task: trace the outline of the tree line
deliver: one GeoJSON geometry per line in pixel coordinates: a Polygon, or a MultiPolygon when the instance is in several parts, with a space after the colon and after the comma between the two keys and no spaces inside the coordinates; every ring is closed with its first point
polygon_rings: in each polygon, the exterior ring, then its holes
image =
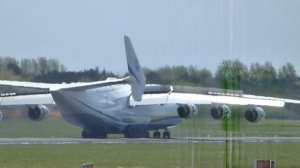
{"type": "Polygon", "coordinates": [[[58,60],[54,59],[50,59],[43,57],[32,59],[24,58],[26,59],[17,60],[16,58],[10,57],[6,56],[8,57],[0,57],[0,76],[1,80],[19,80],[30,81],[34,81],[37,76],[42,75],[48,74],[48,73],[56,71],[58,72],[62,72],[66,71],[66,67],[59,62],[58,60]]]}
{"type": "Polygon", "coordinates": [[[3,80],[29,81],[35,82],[50,83],[60,83],[64,82],[69,83],[74,82],[78,82],[102,80],[106,79],[108,77],[116,77],[116,75],[110,72],[107,72],[105,69],[101,70],[97,67],[86,70],[78,71],[68,71],[66,67],[57,60],[55,59],[50,59],[43,57],[27,59],[29,58],[18,60],[12,57],[0,57],[0,79],[3,80]]]}
{"type": "MultiPolygon", "coordinates": [[[[291,63],[287,63],[278,69],[273,66],[271,62],[259,63],[253,63],[249,66],[245,65],[237,59],[223,60],[217,67],[215,74],[205,68],[200,69],[195,66],[166,66],[156,69],[143,68],[146,76],[147,83],[196,86],[207,87],[214,87],[226,89],[237,89],[242,90],[246,93],[273,96],[295,98],[300,99],[300,79],[294,67],[291,63]]],[[[25,58],[20,60],[10,57],[0,57],[0,80],[17,80],[49,83],[76,82],[104,80],[108,77],[121,77],[126,76],[126,74],[121,76],[105,70],[104,68],[101,70],[97,67],[86,70],[78,71],[68,71],[67,68],[56,59],[50,59],[43,57],[32,59],[25,58]]]]}
{"type": "Polygon", "coordinates": [[[192,66],[166,66],[153,70],[146,68],[145,72],[148,83],[157,83],[164,84],[183,85],[209,87],[213,87],[227,89],[234,89],[243,90],[244,93],[274,96],[295,98],[300,99],[300,79],[294,67],[291,63],[287,63],[277,70],[272,64],[271,62],[259,63],[252,63],[249,67],[241,62],[237,59],[230,59],[223,61],[219,64],[215,73],[214,74],[206,68],[199,69],[198,67],[192,66]]]}

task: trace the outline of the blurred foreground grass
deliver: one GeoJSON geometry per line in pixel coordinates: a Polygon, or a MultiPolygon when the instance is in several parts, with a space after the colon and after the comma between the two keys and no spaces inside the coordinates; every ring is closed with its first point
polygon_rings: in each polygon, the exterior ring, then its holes
{"type": "Polygon", "coordinates": [[[300,143],[281,143],[277,142],[259,143],[236,143],[230,144],[231,148],[227,152],[225,149],[225,143],[214,142],[190,143],[166,144],[147,144],[143,143],[133,144],[75,144],[53,145],[0,145],[1,156],[0,159],[0,167],[3,168],[55,168],[75,168],[84,163],[93,163],[96,168],[175,168],[183,168],[187,167],[192,168],[214,168],[225,167],[225,162],[233,166],[231,167],[244,168],[253,168],[253,162],[257,159],[266,159],[275,160],[276,167],[285,168],[295,168],[300,166],[299,153],[300,143]]]}
{"type": "MultiPolygon", "coordinates": [[[[64,168],[78,167],[82,163],[93,163],[98,168],[127,168],[131,167],[138,168],[156,168],[191,167],[202,168],[212,167],[216,168],[221,167],[225,167],[226,163],[234,167],[253,168],[253,162],[257,159],[266,159],[275,160],[276,167],[285,168],[293,168],[300,167],[300,160],[298,159],[300,148],[300,143],[263,142],[261,143],[248,143],[236,142],[232,143],[216,142],[190,143],[162,144],[141,143],[117,144],[89,144],[91,143],[77,144],[45,145],[0,145],[1,156],[0,163],[1,168],[22,168],[26,167],[35,168],[44,168],[51,167],[64,168]]],[[[225,136],[224,124],[227,124],[227,130],[231,132],[233,136],[300,136],[300,122],[296,120],[278,120],[270,119],[258,124],[249,123],[242,119],[232,119],[227,122],[214,120],[210,118],[196,118],[194,119],[184,120],[183,123],[172,129],[171,128],[173,137],[212,136],[225,136]]],[[[0,137],[10,137],[14,138],[19,137],[80,137],[81,129],[71,125],[62,120],[48,120],[37,122],[23,119],[21,120],[8,120],[0,122],[0,137]]],[[[109,135],[114,138],[122,137],[122,135],[109,135]]]]}

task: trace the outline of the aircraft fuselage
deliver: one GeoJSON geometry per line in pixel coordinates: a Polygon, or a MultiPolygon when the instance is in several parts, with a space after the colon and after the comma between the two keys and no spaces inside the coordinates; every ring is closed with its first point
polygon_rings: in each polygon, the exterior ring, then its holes
{"type": "Polygon", "coordinates": [[[123,133],[131,129],[153,130],[163,129],[180,123],[182,119],[178,116],[177,111],[178,105],[176,104],[155,105],[131,106],[129,104],[129,99],[131,95],[130,85],[126,84],[119,84],[117,85],[113,85],[92,89],[81,91],[58,90],[51,93],[56,104],[60,110],[62,115],[65,120],[86,130],[93,132],[114,133],[123,133]]]}

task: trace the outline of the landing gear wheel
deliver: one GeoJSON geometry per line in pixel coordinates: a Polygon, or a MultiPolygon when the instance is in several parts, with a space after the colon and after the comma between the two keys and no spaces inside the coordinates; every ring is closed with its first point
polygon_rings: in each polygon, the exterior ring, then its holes
{"type": "Polygon", "coordinates": [[[153,138],[158,139],[162,136],[161,135],[159,131],[155,131],[153,134],[153,138]]]}
{"type": "Polygon", "coordinates": [[[88,138],[90,138],[90,136],[89,132],[88,132],[84,130],[83,130],[81,134],[81,137],[85,139],[88,138]]]}
{"type": "Polygon", "coordinates": [[[144,138],[150,138],[150,134],[149,131],[146,131],[144,135],[144,138]]]}
{"type": "Polygon", "coordinates": [[[163,138],[166,139],[170,139],[171,136],[169,131],[167,130],[163,132],[163,138]]]}

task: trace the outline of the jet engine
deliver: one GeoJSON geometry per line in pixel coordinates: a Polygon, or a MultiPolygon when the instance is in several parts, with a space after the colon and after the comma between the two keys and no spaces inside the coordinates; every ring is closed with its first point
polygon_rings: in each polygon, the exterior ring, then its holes
{"type": "Polygon", "coordinates": [[[225,119],[229,119],[231,116],[231,110],[227,105],[223,105],[221,106],[216,106],[212,107],[210,113],[211,111],[211,115],[214,119],[218,120],[225,119]]]}
{"type": "Polygon", "coordinates": [[[28,111],[28,115],[30,119],[35,121],[39,121],[43,120],[47,118],[49,113],[49,109],[46,106],[42,105],[38,105],[33,107],[29,106],[28,111]]]}
{"type": "Polygon", "coordinates": [[[0,110],[0,120],[1,122],[3,118],[3,114],[0,110]]]}
{"type": "Polygon", "coordinates": [[[265,118],[265,114],[266,115],[264,110],[260,107],[255,107],[251,109],[250,109],[245,112],[245,118],[248,119],[246,120],[250,122],[255,123],[259,122],[265,118]]]}
{"type": "Polygon", "coordinates": [[[179,117],[184,118],[190,118],[188,117],[194,116],[198,113],[198,109],[197,109],[196,105],[192,104],[181,104],[177,109],[177,114],[178,112],[179,117]]]}

